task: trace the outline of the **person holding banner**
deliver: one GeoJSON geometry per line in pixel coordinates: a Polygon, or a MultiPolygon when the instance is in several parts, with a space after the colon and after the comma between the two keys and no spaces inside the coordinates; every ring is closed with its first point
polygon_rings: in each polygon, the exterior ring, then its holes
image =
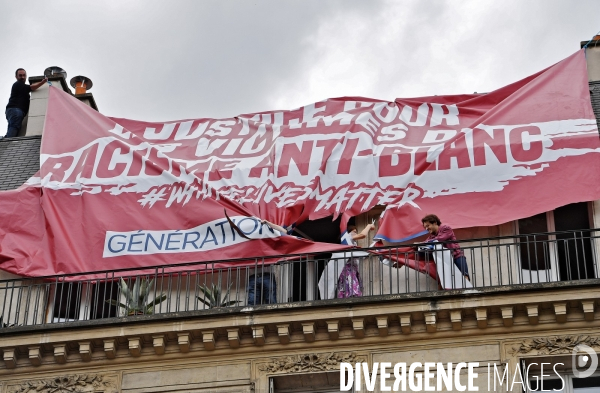
{"type": "MultiPolygon", "coordinates": [[[[362,285],[358,268],[360,257],[364,257],[370,255],[366,252],[362,251],[349,250],[347,251],[333,253],[330,260],[321,275],[318,284],[319,291],[321,299],[329,299],[362,296],[362,285]]],[[[365,238],[369,231],[376,229],[374,225],[370,224],[358,234],[355,225],[350,225],[341,238],[341,244],[357,246],[357,240],[365,238]]]]}
{"type": "Polygon", "coordinates": [[[270,222],[266,220],[261,220],[261,224],[269,226],[269,227],[282,233],[283,234],[291,235],[293,232],[295,225],[293,224],[287,227],[278,225],[270,222]]]}
{"type": "Polygon", "coordinates": [[[347,231],[342,235],[341,240],[341,244],[358,246],[357,241],[358,240],[366,238],[369,231],[375,230],[375,224],[368,224],[359,234],[355,225],[349,225],[347,231]]]}
{"type": "Polygon", "coordinates": [[[423,226],[429,233],[429,235],[425,241],[426,243],[435,242],[444,242],[443,246],[449,249],[452,253],[454,263],[466,279],[470,281],[467,262],[464,253],[458,244],[454,233],[451,227],[442,223],[438,216],[434,214],[429,214],[421,219],[423,226]]]}
{"type": "MultiPolygon", "coordinates": [[[[362,282],[359,271],[359,258],[348,258],[339,275],[337,286],[337,298],[359,297],[362,296],[362,282]]],[[[375,226],[373,224],[369,224],[359,233],[358,233],[355,225],[349,225],[347,231],[342,235],[341,244],[358,246],[357,241],[358,240],[366,238],[369,231],[375,230],[375,226]]]]}

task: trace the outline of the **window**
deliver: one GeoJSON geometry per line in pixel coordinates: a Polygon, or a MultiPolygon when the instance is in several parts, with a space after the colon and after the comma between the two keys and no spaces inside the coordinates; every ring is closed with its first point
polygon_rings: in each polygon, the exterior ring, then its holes
{"type": "Polygon", "coordinates": [[[62,322],[79,319],[82,293],[82,284],[75,282],[58,282],[55,287],[55,291],[53,299],[53,322],[62,322]]]}
{"type": "Polygon", "coordinates": [[[560,377],[564,378],[562,380],[558,378],[544,379],[543,383],[538,384],[536,381],[530,380],[530,389],[532,392],[545,391],[553,391],[559,393],[600,393],[600,376],[593,376],[586,378],[576,378],[568,374],[560,377]]]}
{"type": "Polygon", "coordinates": [[[118,307],[109,303],[110,300],[117,300],[119,292],[119,284],[116,282],[100,282],[91,284],[90,319],[98,319],[112,317],[116,317],[117,315],[118,307]]]}
{"type": "Polygon", "coordinates": [[[539,234],[548,231],[548,227],[546,213],[542,213],[531,217],[519,220],[519,234],[524,236],[520,238],[520,257],[522,269],[533,270],[546,270],[550,269],[550,251],[548,248],[548,236],[539,234]]]}
{"type": "Polygon", "coordinates": [[[335,393],[340,392],[340,371],[334,372],[327,372],[304,374],[277,376],[270,378],[269,393],[335,393]]]}
{"type": "MultiPolygon", "coordinates": [[[[598,370],[590,376],[586,378],[576,378],[573,374],[573,357],[569,355],[551,356],[523,359],[521,365],[521,369],[526,370],[529,366],[529,387],[532,392],[550,391],[566,393],[600,393],[600,370],[598,370]],[[542,363],[545,367],[543,373],[546,377],[540,382],[540,376],[542,373],[542,363]]],[[[583,367],[580,371],[587,371],[587,367],[583,367]]]]}
{"type": "Polygon", "coordinates": [[[50,298],[53,322],[61,322],[90,319],[97,319],[117,316],[117,306],[111,305],[108,301],[118,299],[119,291],[119,287],[118,282],[105,282],[98,281],[94,282],[59,282],[53,283],[54,291],[50,298]]]}
{"type": "MultiPolygon", "coordinates": [[[[519,220],[518,225],[519,235],[526,235],[521,237],[519,250],[520,254],[521,267],[524,271],[535,272],[529,274],[531,281],[551,281],[550,276],[555,277],[551,280],[569,281],[596,277],[595,267],[589,230],[590,226],[590,216],[587,202],[581,202],[560,207],[551,212],[540,214],[519,220]],[[547,235],[546,232],[559,232],[555,235],[547,235]]],[[[524,282],[529,278],[524,274],[524,282]]]]}

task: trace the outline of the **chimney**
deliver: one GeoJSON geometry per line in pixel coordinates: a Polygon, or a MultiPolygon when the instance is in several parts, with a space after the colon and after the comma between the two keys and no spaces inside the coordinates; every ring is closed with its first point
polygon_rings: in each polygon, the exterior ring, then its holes
{"type": "Polygon", "coordinates": [[[600,81],[600,35],[596,35],[590,40],[581,42],[581,48],[586,48],[586,58],[588,73],[588,80],[591,82],[596,82],[600,81]]]}
{"type": "Polygon", "coordinates": [[[80,75],[81,76],[76,76],[71,79],[70,81],[70,85],[74,88],[75,88],[75,95],[85,94],[88,90],[92,88],[93,84],[91,80],[91,79],[88,78],[80,75]]]}

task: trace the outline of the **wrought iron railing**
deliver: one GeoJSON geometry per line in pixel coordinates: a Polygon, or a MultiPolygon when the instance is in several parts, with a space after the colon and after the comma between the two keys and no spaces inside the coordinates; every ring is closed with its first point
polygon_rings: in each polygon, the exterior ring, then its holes
{"type": "Polygon", "coordinates": [[[199,311],[215,308],[251,307],[294,302],[327,302],[333,299],[420,293],[436,296],[442,290],[462,290],[469,291],[502,286],[525,286],[543,282],[575,281],[600,277],[600,229],[545,233],[458,241],[466,259],[467,272],[461,272],[454,262],[454,256],[444,244],[420,244],[378,248],[358,249],[332,254],[308,255],[281,255],[275,257],[168,265],[143,270],[128,269],[36,278],[23,278],[0,281],[0,328],[63,323],[138,315],[151,315],[199,311]]]}

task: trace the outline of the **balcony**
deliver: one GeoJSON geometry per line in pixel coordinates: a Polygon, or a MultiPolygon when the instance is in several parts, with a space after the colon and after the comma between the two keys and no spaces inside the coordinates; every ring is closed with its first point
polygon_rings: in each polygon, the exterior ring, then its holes
{"type": "Polygon", "coordinates": [[[88,272],[84,274],[0,280],[0,331],[5,333],[43,328],[75,327],[206,315],[246,313],[254,311],[341,305],[419,298],[431,298],[525,289],[569,287],[599,283],[600,228],[589,230],[554,232],[458,241],[467,259],[469,278],[465,277],[454,266],[450,252],[438,243],[427,249],[421,244],[369,249],[354,249],[343,253],[316,255],[281,255],[276,257],[169,265],[154,268],[88,272]],[[352,290],[345,294],[353,280],[357,281],[352,290]]]}

